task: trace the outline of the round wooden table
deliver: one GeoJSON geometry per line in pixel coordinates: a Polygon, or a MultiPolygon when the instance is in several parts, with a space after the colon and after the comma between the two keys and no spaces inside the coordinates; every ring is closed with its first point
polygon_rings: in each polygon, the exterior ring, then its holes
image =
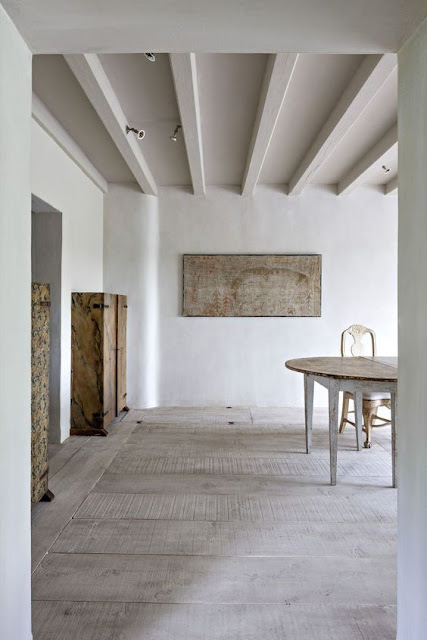
{"type": "Polygon", "coordinates": [[[379,357],[313,357],[286,361],[285,366],[289,369],[304,374],[305,415],[306,449],[307,453],[311,453],[312,441],[313,394],[314,381],[328,389],[329,401],[330,476],[332,485],[336,485],[337,467],[338,430],[339,417],[338,412],[340,391],[347,391],[353,394],[354,399],[357,449],[361,450],[362,434],[362,409],[363,393],[376,392],[389,392],[391,397],[392,457],[392,469],[393,487],[397,487],[396,468],[396,457],[397,453],[396,440],[397,377],[397,358],[379,357]]]}

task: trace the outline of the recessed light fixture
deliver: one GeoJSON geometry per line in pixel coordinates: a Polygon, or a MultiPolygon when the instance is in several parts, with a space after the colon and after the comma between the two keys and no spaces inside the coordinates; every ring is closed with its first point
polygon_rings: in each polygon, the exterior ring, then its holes
{"type": "Polygon", "coordinates": [[[141,140],[145,137],[145,130],[141,129],[142,130],[139,130],[133,127],[128,127],[130,126],[126,125],[126,134],[129,134],[129,132],[134,132],[137,136],[138,139],[141,140]]]}
{"type": "Polygon", "coordinates": [[[392,170],[385,165],[382,165],[382,169],[383,169],[385,173],[388,173],[392,170]]]}
{"type": "Polygon", "coordinates": [[[170,137],[170,141],[171,140],[175,142],[177,141],[177,135],[180,129],[182,129],[182,125],[181,124],[177,124],[173,133],[170,137]]]}
{"type": "Polygon", "coordinates": [[[151,62],[155,62],[156,58],[154,53],[144,53],[144,56],[151,62]]]}

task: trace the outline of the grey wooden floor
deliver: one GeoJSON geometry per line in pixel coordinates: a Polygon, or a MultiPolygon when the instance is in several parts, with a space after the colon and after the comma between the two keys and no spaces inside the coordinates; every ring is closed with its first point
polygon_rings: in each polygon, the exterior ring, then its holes
{"type": "Polygon", "coordinates": [[[132,411],[112,427],[108,438],[71,437],[64,444],[51,446],[50,487],[56,495],[54,502],[37,504],[33,511],[33,640],[314,640],[395,640],[395,592],[396,492],[391,487],[390,434],[387,428],[375,430],[373,449],[356,452],[354,430],[349,427],[340,438],[338,486],[329,487],[328,436],[325,411],[315,415],[314,451],[309,457],[304,452],[303,412],[295,409],[215,408],[174,408],[132,411]]]}

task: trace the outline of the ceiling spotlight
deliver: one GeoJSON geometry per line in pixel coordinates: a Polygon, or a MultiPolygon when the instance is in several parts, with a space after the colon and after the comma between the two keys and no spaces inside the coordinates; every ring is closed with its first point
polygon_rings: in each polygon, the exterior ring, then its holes
{"type": "Polygon", "coordinates": [[[383,169],[385,173],[388,173],[392,170],[389,168],[385,166],[387,165],[382,165],[382,169],[383,169]]]}
{"type": "Polygon", "coordinates": [[[155,62],[156,58],[154,53],[144,53],[144,56],[151,62],[155,62]]]}
{"type": "Polygon", "coordinates": [[[177,141],[177,135],[179,131],[182,127],[182,125],[181,124],[177,124],[173,133],[170,137],[170,141],[171,140],[175,142],[177,141]]]}
{"type": "Polygon", "coordinates": [[[137,136],[138,139],[141,140],[145,137],[145,130],[141,129],[142,130],[139,130],[133,127],[129,127],[127,124],[126,129],[126,134],[129,134],[129,132],[134,132],[137,136]]]}

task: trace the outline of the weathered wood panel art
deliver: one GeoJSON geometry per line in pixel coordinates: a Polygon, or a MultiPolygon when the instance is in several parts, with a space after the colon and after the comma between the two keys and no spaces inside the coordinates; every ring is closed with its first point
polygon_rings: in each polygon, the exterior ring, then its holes
{"type": "Polygon", "coordinates": [[[32,283],[32,328],[31,351],[31,376],[32,380],[31,391],[31,461],[32,467],[31,502],[35,503],[41,500],[48,492],[48,442],[49,420],[49,367],[50,345],[50,288],[49,284],[32,283]]]}
{"type": "Polygon", "coordinates": [[[286,317],[290,316],[299,317],[306,316],[317,317],[321,315],[321,255],[184,255],[183,273],[184,281],[183,316],[210,317],[286,317]]]}

